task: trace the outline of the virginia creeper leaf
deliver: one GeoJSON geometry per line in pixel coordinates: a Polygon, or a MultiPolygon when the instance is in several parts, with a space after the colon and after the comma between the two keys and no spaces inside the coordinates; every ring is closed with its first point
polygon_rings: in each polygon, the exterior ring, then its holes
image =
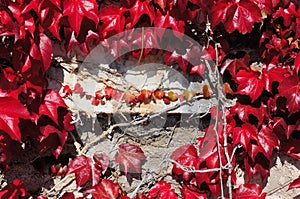
{"type": "Polygon", "coordinates": [[[261,79],[261,74],[258,72],[242,70],[241,70],[237,73],[236,80],[238,84],[239,82],[238,90],[237,88],[237,93],[247,95],[251,96],[250,97],[252,102],[254,102],[261,94],[263,90],[264,84],[262,80],[261,79]]]}
{"type": "Polygon", "coordinates": [[[276,19],[280,17],[283,17],[284,24],[286,27],[290,26],[290,25],[292,21],[295,17],[297,14],[297,9],[294,3],[291,2],[289,6],[290,7],[285,8],[279,7],[279,9],[272,15],[274,19],[276,19]]]}
{"type": "Polygon", "coordinates": [[[96,24],[98,24],[99,20],[98,13],[98,6],[96,1],[94,0],[87,1],[85,0],[65,0],[67,1],[62,1],[64,2],[64,6],[63,15],[68,17],[68,22],[69,20],[70,25],[75,32],[77,37],[79,35],[80,29],[82,23],[83,17],[86,17],[92,20],[96,24]]]}
{"type": "Polygon", "coordinates": [[[262,125],[260,132],[258,134],[258,145],[260,146],[262,154],[263,153],[269,160],[271,157],[273,152],[273,148],[274,149],[279,146],[279,141],[277,137],[273,132],[271,128],[265,125],[262,125]]]}
{"type": "Polygon", "coordinates": [[[221,74],[224,74],[225,70],[228,70],[233,78],[235,78],[237,73],[238,73],[240,69],[248,69],[249,67],[249,61],[250,57],[247,53],[243,58],[235,59],[226,59],[226,60],[222,65],[221,70],[221,74]]]}
{"type": "Polygon", "coordinates": [[[299,74],[300,68],[300,53],[298,53],[295,59],[294,65],[295,67],[296,73],[299,74]]]}
{"type": "Polygon", "coordinates": [[[106,38],[112,35],[110,32],[117,33],[119,33],[123,31],[125,27],[125,18],[124,14],[126,11],[127,10],[123,7],[111,6],[102,7],[104,8],[100,10],[100,12],[99,17],[102,23],[100,26],[103,37],[106,38]]]}
{"type": "Polygon", "coordinates": [[[240,144],[245,148],[243,149],[247,149],[251,138],[254,140],[257,140],[257,130],[254,126],[247,123],[246,123],[241,126],[243,127],[237,127],[233,129],[233,133],[232,136],[234,145],[240,144]]]}
{"type": "Polygon", "coordinates": [[[84,184],[88,181],[92,181],[93,186],[94,185],[97,184],[100,178],[101,172],[102,171],[98,170],[98,167],[95,167],[92,162],[92,159],[84,155],[79,155],[81,156],[77,156],[74,160],[72,160],[68,168],[67,175],[71,173],[74,173],[76,177],[76,181],[77,187],[78,187],[84,184]]]}
{"type": "Polygon", "coordinates": [[[12,183],[5,186],[0,192],[0,197],[3,198],[11,199],[15,199],[27,196],[29,195],[23,182],[18,179],[15,179],[12,183]]]}
{"type": "Polygon", "coordinates": [[[242,184],[237,188],[235,193],[234,195],[235,197],[233,198],[241,199],[245,198],[252,199],[264,199],[266,197],[266,193],[262,193],[262,187],[260,185],[256,184],[242,184]]]}
{"type": "Polygon", "coordinates": [[[99,198],[104,199],[117,199],[121,191],[121,189],[118,183],[115,183],[110,180],[106,179],[102,179],[100,183],[92,187],[85,191],[85,194],[90,193],[95,199],[99,198]]]}
{"type": "Polygon", "coordinates": [[[292,182],[290,184],[288,188],[288,190],[296,188],[300,188],[300,176],[292,182]]]}
{"type": "MultiPolygon", "coordinates": [[[[64,146],[66,139],[67,141],[68,133],[65,131],[61,131],[51,125],[45,125],[47,126],[42,126],[40,129],[41,134],[42,132],[42,136],[40,136],[39,140],[43,146],[44,144],[45,146],[45,147],[54,149],[53,150],[53,153],[56,158],[58,158],[58,156],[61,152],[62,148],[62,146],[64,146]],[[52,135],[56,133],[57,137],[49,136],[52,135]]],[[[46,148],[42,148],[43,151],[46,148]]]]}
{"type": "Polygon", "coordinates": [[[118,153],[115,156],[115,161],[120,164],[121,168],[121,169],[127,176],[128,172],[141,173],[141,166],[142,162],[146,160],[144,153],[140,147],[133,144],[125,143],[119,145],[118,153]]]}
{"type": "Polygon", "coordinates": [[[52,46],[51,41],[45,34],[41,33],[40,33],[39,37],[40,37],[39,45],[39,49],[41,54],[41,58],[44,66],[44,71],[48,71],[46,70],[50,67],[52,52],[52,46]]]}
{"type": "Polygon", "coordinates": [[[176,33],[178,32],[183,33],[184,31],[184,21],[180,20],[178,20],[169,14],[169,12],[165,13],[167,14],[162,14],[160,10],[158,10],[156,14],[155,20],[154,21],[154,25],[155,27],[164,28],[172,28],[173,31],[174,29],[174,34],[179,37],[181,35],[176,33]]]}
{"type": "Polygon", "coordinates": [[[243,121],[244,122],[250,122],[250,116],[252,115],[256,117],[258,121],[258,124],[262,124],[265,117],[268,117],[268,114],[266,106],[262,104],[261,107],[257,108],[250,105],[244,105],[238,102],[237,102],[235,106],[230,109],[231,113],[235,113],[238,115],[239,119],[243,121]]]}
{"type": "Polygon", "coordinates": [[[202,193],[200,193],[190,190],[187,188],[183,188],[181,189],[180,189],[182,197],[185,199],[206,199],[207,197],[207,195],[202,193]]]}
{"type": "Polygon", "coordinates": [[[287,100],[286,105],[291,114],[299,111],[300,109],[300,84],[299,77],[295,75],[286,78],[281,82],[278,88],[279,94],[277,95],[282,96],[287,98],[287,100]]]}
{"type": "Polygon", "coordinates": [[[57,91],[53,90],[49,90],[46,94],[46,95],[44,99],[44,103],[40,105],[39,109],[39,113],[42,115],[43,114],[49,117],[58,125],[59,125],[58,120],[58,108],[61,107],[67,108],[67,106],[62,98],[57,91]]]}
{"type": "Polygon", "coordinates": [[[130,13],[132,17],[131,20],[131,27],[134,27],[140,19],[141,16],[145,14],[146,16],[147,14],[150,19],[150,24],[152,24],[154,20],[155,16],[153,6],[151,2],[152,1],[147,0],[141,1],[143,0],[136,0],[135,4],[130,8],[130,13]]]}
{"type": "MultiPolygon", "coordinates": [[[[197,166],[199,161],[197,149],[194,146],[189,144],[190,145],[185,145],[178,148],[171,154],[170,158],[177,162],[178,163],[183,166],[192,167],[193,167],[196,169],[197,166]]],[[[192,174],[184,171],[176,164],[174,164],[173,167],[172,172],[177,175],[183,175],[183,179],[186,180],[188,180],[192,174]]]]}
{"type": "Polygon", "coordinates": [[[219,24],[221,21],[224,25],[226,30],[230,33],[231,33],[235,30],[237,30],[243,34],[248,33],[252,31],[252,28],[255,22],[259,22],[261,18],[261,14],[260,10],[257,5],[252,2],[249,0],[231,1],[233,0],[222,0],[216,2],[212,9],[212,25],[215,26],[219,24]]]}
{"type": "Polygon", "coordinates": [[[148,194],[150,197],[150,199],[154,199],[158,198],[165,199],[177,199],[178,197],[175,192],[174,189],[171,189],[171,185],[168,183],[164,181],[159,181],[149,190],[148,194]]]}
{"type": "Polygon", "coordinates": [[[25,119],[29,119],[31,118],[28,111],[27,110],[19,101],[11,97],[0,97],[0,108],[1,106],[0,113],[0,130],[2,130],[8,134],[11,138],[17,141],[21,141],[21,135],[20,130],[18,125],[20,120],[19,121],[20,118],[25,119]]]}

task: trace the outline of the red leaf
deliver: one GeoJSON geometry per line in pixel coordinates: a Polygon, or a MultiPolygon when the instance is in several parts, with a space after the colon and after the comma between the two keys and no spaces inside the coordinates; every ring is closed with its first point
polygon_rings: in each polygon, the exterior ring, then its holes
{"type": "Polygon", "coordinates": [[[286,78],[281,82],[278,88],[279,94],[277,95],[282,96],[287,98],[286,106],[291,114],[299,111],[300,109],[300,84],[299,77],[295,75],[286,78]]]}
{"type": "Polygon", "coordinates": [[[126,196],[122,196],[117,199],[130,199],[130,197],[126,196]]]}
{"type": "Polygon", "coordinates": [[[271,128],[265,125],[262,125],[260,132],[258,134],[258,138],[257,142],[261,149],[261,152],[269,159],[271,159],[272,154],[274,149],[279,146],[279,141],[277,137],[273,132],[271,128]]]}
{"type": "MultiPolygon", "coordinates": [[[[60,153],[63,146],[64,146],[66,139],[67,141],[68,133],[65,131],[61,131],[51,125],[45,125],[47,126],[42,126],[40,129],[40,131],[43,136],[40,136],[39,141],[43,144],[48,148],[52,148],[53,149],[53,153],[57,159],[60,153]],[[56,138],[53,141],[53,137],[49,136],[53,134],[54,132],[57,136],[59,140],[59,143],[56,138]],[[46,139],[49,138],[49,140],[46,139]]],[[[44,150],[43,148],[42,150],[44,150]]]]}
{"type": "Polygon", "coordinates": [[[294,64],[296,73],[299,74],[300,68],[300,53],[298,53],[295,59],[294,64]]]}
{"type": "Polygon", "coordinates": [[[184,188],[180,189],[183,199],[206,199],[207,197],[207,195],[202,193],[200,193],[190,190],[187,188],[184,188]]]}
{"type": "Polygon", "coordinates": [[[169,12],[163,15],[160,10],[157,10],[156,17],[154,21],[154,27],[163,28],[170,28],[174,31],[174,35],[178,36],[180,39],[182,36],[176,32],[184,33],[184,21],[179,20],[170,15],[169,12]]]}
{"type": "Polygon", "coordinates": [[[45,96],[43,104],[40,105],[39,110],[40,115],[46,115],[50,118],[58,125],[59,125],[58,120],[58,108],[61,107],[67,108],[67,106],[62,98],[57,91],[53,90],[49,90],[45,96]]]}
{"type": "Polygon", "coordinates": [[[98,15],[97,17],[98,10],[98,6],[96,1],[94,0],[87,1],[83,0],[67,0],[62,2],[64,2],[64,8],[63,15],[68,17],[68,22],[69,20],[70,25],[75,32],[77,37],[79,35],[81,24],[84,16],[92,20],[96,24],[98,24],[99,20],[98,15]]]}
{"type": "Polygon", "coordinates": [[[44,67],[44,71],[48,71],[47,70],[50,66],[52,54],[52,45],[51,41],[45,34],[41,33],[40,32],[39,38],[40,36],[39,47],[41,55],[41,57],[44,67]]]}
{"type": "Polygon", "coordinates": [[[144,195],[140,193],[138,193],[134,199],[147,199],[149,198],[144,195]]]}
{"type": "Polygon", "coordinates": [[[102,23],[100,26],[102,35],[105,38],[112,36],[112,33],[119,33],[123,31],[125,27],[125,18],[124,14],[126,11],[127,10],[123,7],[111,6],[105,6],[107,7],[103,7],[100,11],[99,17],[102,23]]]}
{"type": "Polygon", "coordinates": [[[31,119],[31,118],[26,108],[17,100],[13,98],[9,97],[0,97],[0,108],[1,106],[0,113],[0,130],[2,130],[8,134],[12,139],[19,141],[21,141],[21,135],[20,130],[18,125],[20,120],[19,119],[19,118],[26,119],[31,119]]]}
{"type": "Polygon", "coordinates": [[[202,76],[204,74],[206,66],[205,68],[205,64],[202,63],[196,66],[193,66],[190,72],[190,74],[195,74],[195,73],[199,75],[200,76],[202,76]]]}
{"type": "Polygon", "coordinates": [[[228,70],[233,78],[237,77],[236,76],[236,75],[240,69],[249,69],[249,62],[250,58],[249,54],[246,54],[243,58],[235,59],[226,59],[226,60],[222,65],[221,72],[220,70],[221,74],[224,74],[225,70],[228,70]]]}
{"type": "Polygon", "coordinates": [[[0,198],[15,199],[23,197],[29,195],[26,190],[24,183],[18,179],[15,179],[12,184],[9,184],[4,187],[0,192],[0,198]]]}
{"type": "Polygon", "coordinates": [[[255,22],[259,22],[261,19],[261,12],[257,5],[252,2],[249,0],[232,1],[230,0],[222,0],[216,2],[212,9],[212,24],[214,28],[217,25],[221,22],[224,24],[226,30],[230,33],[231,33],[235,30],[237,30],[243,34],[248,33],[252,31],[252,28],[255,22]]]}
{"type": "Polygon", "coordinates": [[[239,142],[244,148],[245,149],[247,149],[251,138],[254,140],[257,140],[257,129],[253,126],[248,123],[246,123],[241,126],[243,127],[237,127],[233,129],[233,133],[232,136],[233,140],[233,144],[236,146],[239,142]]]}
{"type": "MultiPolygon", "coordinates": [[[[70,38],[69,43],[67,49],[67,53],[68,55],[71,51],[73,47],[77,45],[83,54],[88,54],[90,52],[88,46],[87,47],[87,42],[80,43],[76,38],[75,33],[76,35],[75,31],[72,31],[70,35],[71,35],[70,38]]],[[[87,31],[90,32],[92,31],[87,31]]]]}
{"type": "MultiPolygon", "coordinates": [[[[131,46],[131,50],[138,50],[142,48],[144,48],[143,57],[144,55],[144,57],[150,53],[153,48],[159,48],[160,46],[160,45],[157,38],[159,35],[155,29],[147,28],[146,30],[145,28],[143,35],[141,29],[138,29],[138,31],[133,31],[133,34],[131,34],[132,38],[131,46]]],[[[133,54],[133,56],[139,57],[140,52],[133,54]]]]}
{"type": "Polygon", "coordinates": [[[103,179],[100,183],[90,188],[83,193],[88,194],[92,194],[93,198],[98,199],[117,199],[121,191],[121,189],[118,183],[115,183],[110,180],[106,179],[103,179]]]}
{"type": "Polygon", "coordinates": [[[18,76],[17,72],[12,69],[11,67],[6,67],[8,68],[3,68],[2,71],[4,76],[8,81],[9,82],[18,82],[20,78],[18,76]]]}
{"type": "Polygon", "coordinates": [[[250,122],[250,115],[252,115],[256,117],[258,121],[258,124],[262,124],[264,120],[264,118],[269,116],[268,112],[267,114],[267,109],[265,105],[262,104],[260,108],[256,108],[250,105],[244,105],[237,102],[235,106],[230,109],[231,114],[232,113],[236,113],[238,115],[239,119],[243,121],[244,122],[250,122]]]}
{"type": "Polygon", "coordinates": [[[298,16],[296,5],[291,2],[288,8],[284,9],[285,8],[279,7],[279,8],[272,16],[274,20],[280,17],[283,17],[284,26],[288,27],[290,26],[292,21],[295,17],[297,14],[298,16]]]}
{"type": "Polygon", "coordinates": [[[84,184],[88,181],[92,181],[92,182],[93,185],[97,184],[100,178],[101,172],[97,167],[96,168],[92,162],[92,159],[86,156],[82,155],[79,155],[81,156],[77,156],[74,160],[72,160],[68,168],[67,175],[71,173],[75,173],[76,178],[76,182],[77,186],[78,187],[84,184]]]}
{"type": "Polygon", "coordinates": [[[250,97],[252,102],[254,102],[261,94],[263,90],[264,84],[264,83],[261,79],[261,74],[257,72],[251,71],[241,70],[237,73],[236,80],[239,85],[237,91],[237,93],[247,95],[251,96],[250,97]]]}
{"type": "Polygon", "coordinates": [[[241,184],[236,190],[234,194],[234,198],[239,199],[264,199],[266,197],[266,193],[262,193],[262,189],[260,185],[256,184],[241,184]]]}
{"type": "Polygon", "coordinates": [[[93,155],[93,159],[95,163],[95,165],[99,166],[99,168],[102,172],[103,174],[106,171],[109,165],[109,158],[107,154],[103,153],[97,153],[93,155]]]}
{"type": "Polygon", "coordinates": [[[151,199],[177,199],[178,197],[175,192],[174,189],[171,189],[171,185],[168,183],[164,181],[159,181],[149,190],[148,194],[150,198],[151,199]]]}
{"type": "Polygon", "coordinates": [[[288,188],[288,190],[296,188],[300,188],[300,176],[292,182],[290,184],[288,188]]]}
{"type": "MultiPolygon", "coordinates": [[[[260,175],[262,180],[266,179],[269,175],[269,164],[265,165],[263,165],[267,167],[268,168],[263,167],[260,163],[256,163],[251,160],[255,158],[251,157],[250,159],[248,158],[247,157],[244,161],[245,169],[246,176],[249,181],[255,173],[256,174],[260,175]]],[[[254,146],[256,145],[252,145],[250,146],[254,146]]],[[[257,161],[257,160],[258,159],[254,160],[257,161]]],[[[264,164],[266,163],[265,161],[264,164]]]]}
{"type": "Polygon", "coordinates": [[[138,21],[139,21],[141,16],[145,14],[146,16],[147,14],[150,19],[150,24],[152,24],[154,20],[155,16],[153,6],[151,2],[152,1],[147,0],[141,1],[143,0],[136,0],[135,4],[130,8],[130,13],[132,18],[131,21],[131,26],[130,28],[134,27],[138,21]]]}
{"type": "Polygon", "coordinates": [[[259,8],[269,14],[273,11],[274,7],[277,5],[278,1],[276,0],[275,1],[271,0],[250,0],[253,2],[258,5],[259,8]]]}
{"type": "Polygon", "coordinates": [[[288,154],[288,155],[300,160],[300,148],[298,147],[300,144],[300,140],[298,139],[291,138],[290,137],[289,142],[283,142],[282,145],[281,149],[287,154],[288,154]]]}
{"type": "Polygon", "coordinates": [[[284,79],[284,78],[289,76],[291,75],[289,69],[286,67],[278,67],[277,65],[273,65],[271,64],[269,65],[264,67],[262,71],[262,78],[264,83],[264,87],[267,91],[271,93],[272,91],[272,84],[273,82],[277,82],[281,83],[284,79]]]}
{"type": "Polygon", "coordinates": [[[75,199],[75,197],[73,193],[74,192],[68,192],[64,193],[62,197],[59,199],[75,199]]]}
{"type": "Polygon", "coordinates": [[[215,150],[216,146],[216,141],[217,143],[216,137],[216,133],[212,126],[209,126],[206,130],[205,136],[203,137],[198,138],[199,155],[199,159],[200,157],[201,161],[205,161],[206,158],[210,156],[213,151],[215,150]]]}
{"type": "Polygon", "coordinates": [[[118,153],[115,156],[115,161],[120,164],[122,172],[123,170],[126,176],[129,173],[127,172],[141,173],[141,163],[146,160],[144,153],[140,147],[132,144],[126,143],[119,145],[118,153]]]}
{"type": "Polygon", "coordinates": [[[164,60],[167,65],[170,65],[175,62],[176,63],[177,63],[184,73],[187,73],[188,64],[189,64],[187,60],[184,57],[184,55],[177,54],[176,52],[166,52],[165,54],[164,52],[163,58],[164,56],[164,60]]]}
{"type": "MultiPolygon", "coordinates": [[[[199,160],[197,150],[194,146],[189,144],[190,145],[185,145],[178,148],[174,151],[170,157],[172,159],[178,163],[183,166],[192,167],[196,168],[198,166],[199,160]]],[[[173,166],[172,172],[177,175],[183,175],[183,179],[186,180],[188,180],[192,174],[184,171],[178,166],[175,163],[173,166]]]]}
{"type": "Polygon", "coordinates": [[[59,22],[60,24],[60,19],[61,19],[63,15],[59,12],[54,12],[54,16],[52,17],[51,18],[51,23],[48,28],[51,33],[58,39],[60,39],[59,30],[60,26],[59,22]]]}
{"type": "Polygon", "coordinates": [[[0,21],[1,23],[0,35],[3,36],[14,36],[16,42],[19,38],[20,40],[20,29],[18,28],[19,24],[17,23],[23,23],[23,18],[20,17],[21,15],[20,7],[15,4],[11,2],[9,6],[2,5],[6,7],[8,11],[10,11],[14,14],[13,17],[15,17],[16,21],[13,20],[10,16],[6,9],[1,9],[0,13],[1,17],[0,21]]]}

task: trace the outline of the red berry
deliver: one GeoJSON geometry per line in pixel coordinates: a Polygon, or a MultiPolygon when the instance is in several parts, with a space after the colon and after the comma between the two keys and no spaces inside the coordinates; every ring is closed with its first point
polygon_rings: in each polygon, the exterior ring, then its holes
{"type": "Polygon", "coordinates": [[[117,90],[114,90],[113,95],[112,97],[114,97],[112,98],[118,101],[121,100],[123,94],[121,94],[123,93],[117,90]]]}
{"type": "Polygon", "coordinates": [[[67,95],[71,95],[72,93],[72,91],[70,87],[68,86],[70,85],[65,85],[63,88],[63,93],[65,93],[67,95]]]}
{"type": "Polygon", "coordinates": [[[195,96],[195,92],[192,90],[184,90],[183,96],[184,94],[184,99],[187,101],[191,101],[194,96],[195,96]]]}
{"type": "Polygon", "coordinates": [[[140,92],[140,94],[137,99],[139,102],[149,103],[151,99],[152,91],[144,89],[143,88],[140,92]]]}
{"type": "Polygon", "coordinates": [[[154,92],[154,96],[158,99],[162,99],[165,95],[165,92],[161,90],[157,90],[154,92]]]}
{"type": "Polygon", "coordinates": [[[163,100],[166,105],[169,105],[170,103],[170,99],[168,97],[164,97],[163,100]]]}
{"type": "Polygon", "coordinates": [[[177,101],[179,96],[178,95],[178,94],[172,91],[170,91],[168,92],[168,96],[170,100],[170,101],[174,102],[177,101]]]}
{"type": "Polygon", "coordinates": [[[98,99],[103,99],[104,98],[104,94],[102,90],[97,90],[95,93],[95,97],[98,99]]]}
{"type": "Polygon", "coordinates": [[[136,95],[134,93],[126,92],[124,95],[123,99],[124,99],[126,103],[135,103],[136,101],[136,95]]]}
{"type": "Polygon", "coordinates": [[[94,97],[92,100],[92,105],[97,106],[100,104],[100,100],[94,97]]]}
{"type": "Polygon", "coordinates": [[[114,92],[114,89],[110,87],[107,86],[104,90],[106,99],[108,100],[111,99],[114,92]]]}
{"type": "Polygon", "coordinates": [[[211,95],[210,91],[209,86],[205,84],[205,86],[204,84],[202,89],[204,98],[209,98],[211,95]]]}

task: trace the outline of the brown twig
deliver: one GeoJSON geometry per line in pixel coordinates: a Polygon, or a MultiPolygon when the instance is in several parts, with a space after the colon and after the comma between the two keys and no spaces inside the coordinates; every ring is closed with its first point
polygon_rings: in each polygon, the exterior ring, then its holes
{"type": "MultiPolygon", "coordinates": [[[[148,117],[138,118],[136,119],[126,123],[121,123],[115,124],[111,126],[100,135],[94,140],[91,142],[85,145],[81,151],[80,150],[80,154],[82,154],[86,153],[88,149],[96,143],[100,141],[106,137],[107,135],[111,134],[114,129],[116,128],[123,127],[127,127],[136,125],[141,124],[154,118],[159,116],[164,113],[174,110],[185,104],[191,103],[189,102],[184,101],[172,106],[167,108],[157,113],[153,113],[153,114],[146,116],[148,117]]],[[[195,96],[191,101],[191,102],[195,100],[203,98],[203,95],[197,95],[199,96],[195,96]]]]}

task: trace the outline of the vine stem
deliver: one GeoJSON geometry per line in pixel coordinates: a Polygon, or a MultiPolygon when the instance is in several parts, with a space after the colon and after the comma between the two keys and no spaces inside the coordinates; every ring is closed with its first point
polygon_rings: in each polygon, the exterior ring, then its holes
{"type": "Polygon", "coordinates": [[[139,65],[142,58],[144,50],[144,27],[142,27],[142,36],[141,41],[142,43],[140,55],[138,61],[138,63],[139,65]]]}

